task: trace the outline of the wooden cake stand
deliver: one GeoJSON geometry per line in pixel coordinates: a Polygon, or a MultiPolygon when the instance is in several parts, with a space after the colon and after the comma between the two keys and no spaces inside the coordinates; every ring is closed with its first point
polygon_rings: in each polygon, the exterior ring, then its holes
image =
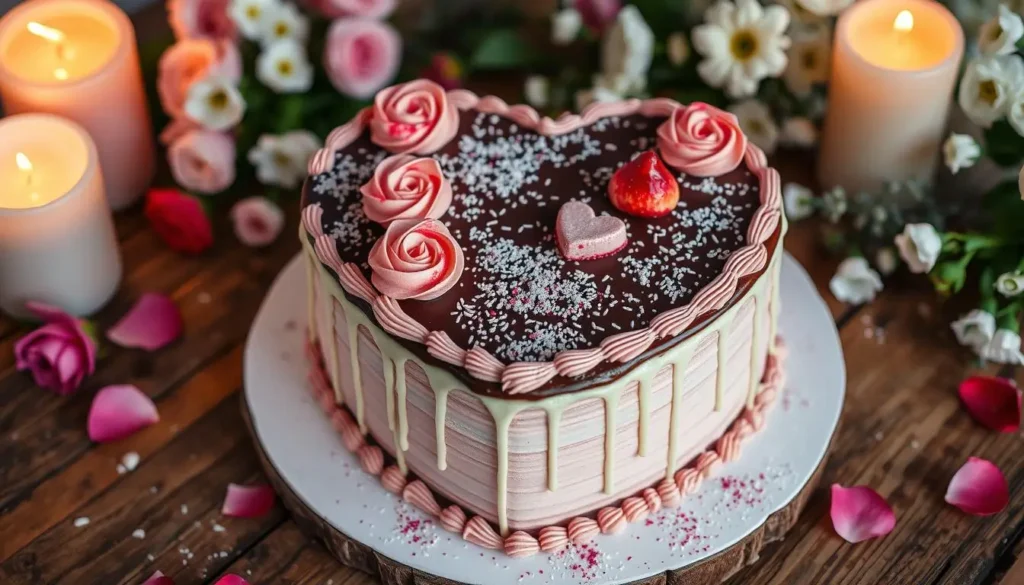
{"type": "Polygon", "coordinates": [[[341,563],[378,577],[385,585],[476,584],[480,585],[579,584],[705,585],[720,582],[755,560],[766,543],[782,539],[817,486],[839,418],[845,387],[845,374],[839,338],[830,314],[804,270],[787,255],[782,272],[780,330],[790,350],[786,366],[788,381],[761,431],[746,441],[740,459],[723,465],[676,509],[664,509],[615,536],[600,535],[589,545],[573,545],[557,555],[540,554],[521,560],[465,542],[381,487],[378,480],[362,471],[355,457],[346,450],[307,388],[304,346],[306,279],[300,257],[291,262],[274,283],[256,318],[246,346],[243,413],[270,481],[302,530],[319,538],[341,563]]]}

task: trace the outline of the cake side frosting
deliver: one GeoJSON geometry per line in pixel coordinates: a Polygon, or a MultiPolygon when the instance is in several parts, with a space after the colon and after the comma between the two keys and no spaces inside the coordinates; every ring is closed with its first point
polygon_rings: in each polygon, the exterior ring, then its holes
{"type": "MultiPolygon", "coordinates": [[[[438,321],[439,313],[425,313],[425,303],[405,301],[380,294],[367,277],[365,268],[356,261],[341,259],[351,252],[344,247],[345,229],[324,219],[337,211],[323,208],[319,200],[304,208],[303,219],[320,261],[336,273],[344,291],[366,303],[366,309],[383,328],[395,336],[423,346],[432,358],[464,369],[474,379],[501,384],[499,392],[513,394],[536,391],[558,380],[568,381],[616,366],[627,365],[723,309],[749,279],[765,267],[769,253],[764,245],[778,229],[779,215],[778,174],[766,167],[763,154],[748,144],[744,150],[746,170],[755,180],[757,209],[750,211],[735,250],[725,249],[721,259],[710,254],[701,261],[720,266],[721,270],[708,269],[708,281],[698,290],[689,292],[685,302],[675,306],[670,290],[652,282],[652,291],[639,306],[661,304],[661,310],[640,320],[645,325],[629,331],[629,322],[620,318],[605,320],[586,314],[587,323],[610,322],[621,330],[591,331],[581,345],[554,352],[551,359],[542,359],[546,353],[525,355],[531,362],[506,358],[518,355],[493,344],[489,346],[438,321]]],[[[594,105],[581,116],[567,115],[556,121],[540,117],[527,106],[509,106],[495,98],[479,98],[465,91],[448,92],[448,104],[466,116],[494,115],[553,140],[622,116],[652,117],[658,121],[672,117],[682,106],[666,99],[594,105]]],[[[351,145],[368,144],[365,128],[372,126],[373,111],[368,109],[347,125],[334,132],[328,140],[328,146],[315,157],[309,170],[318,175],[327,173],[339,163],[338,154],[351,145]]],[[[521,347],[538,347],[531,334],[511,339],[521,347]]],[[[498,322],[507,314],[515,314],[515,308],[482,317],[489,322],[498,322]]],[[[469,235],[452,228],[454,238],[464,246],[469,235]]],[[[493,249],[506,257],[511,249],[500,243],[493,249]]],[[[449,322],[465,317],[466,312],[445,314],[449,322]]],[[[668,220],[668,225],[685,224],[677,214],[668,220]]],[[[559,328],[546,323],[539,336],[559,328]]],[[[593,297],[605,293],[591,281],[593,297]]],[[[472,211],[454,206],[448,215],[472,211]]],[[[449,154],[436,155],[444,169],[449,154]]],[[[623,306],[604,307],[604,317],[623,306]]],[[[568,313],[561,318],[570,321],[582,321],[568,313]]],[[[727,200],[728,196],[708,197],[708,201],[727,200]]],[[[661,263],[656,255],[650,257],[650,264],[661,263]]],[[[653,229],[662,229],[665,224],[652,223],[653,229]]],[[[432,304],[454,295],[455,290],[432,304]]],[[[514,199],[507,203],[512,208],[518,203],[514,199]]],[[[504,225],[500,229],[523,229],[504,225]]],[[[543,267],[526,266],[540,272],[543,267]]],[[[691,222],[701,215],[692,213],[691,222]]],[[[713,178],[707,186],[716,187],[713,178]]],[[[650,270],[642,265],[635,270],[650,270]]],[[[610,294],[618,294],[618,286],[610,294]]]]}

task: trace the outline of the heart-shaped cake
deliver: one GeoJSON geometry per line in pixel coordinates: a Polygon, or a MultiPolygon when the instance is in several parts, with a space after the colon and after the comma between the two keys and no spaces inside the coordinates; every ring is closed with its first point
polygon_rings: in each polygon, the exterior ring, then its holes
{"type": "Polygon", "coordinates": [[[686,106],[664,99],[593,105],[582,114],[543,119],[531,108],[419,81],[382,90],[372,106],[332,134],[314,160],[303,193],[304,246],[310,261],[310,333],[319,389],[346,444],[394,491],[417,485],[406,498],[473,543],[518,555],[554,550],[589,530],[613,532],[690,492],[718,460],[737,457],[739,441],[759,426],[781,379],[773,352],[782,225],[778,175],[766,166],[764,154],[742,139],[733,117],[708,105],[686,106]],[[646,151],[660,217],[649,217],[635,171],[614,191],[622,208],[641,209],[648,218],[623,212],[609,201],[609,183],[618,170],[646,151]],[[726,129],[711,135],[690,136],[697,115],[726,129]],[[417,103],[421,117],[405,122],[400,104],[417,103]],[[387,457],[381,464],[373,450],[379,447],[387,457]]]}

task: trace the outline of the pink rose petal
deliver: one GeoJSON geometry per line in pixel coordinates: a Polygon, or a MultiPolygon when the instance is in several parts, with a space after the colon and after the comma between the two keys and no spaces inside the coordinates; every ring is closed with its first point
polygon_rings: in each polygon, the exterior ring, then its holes
{"type": "Polygon", "coordinates": [[[96,394],[90,409],[87,426],[89,436],[92,441],[101,443],[117,440],[131,435],[139,430],[159,421],[159,415],[155,405],[149,397],[133,385],[112,385],[102,389],[96,394]]]}
{"type": "Polygon", "coordinates": [[[151,351],[159,349],[174,341],[181,334],[183,327],[182,317],[175,303],[168,297],[154,293],[146,293],[136,303],[116,324],[107,331],[107,337],[113,342],[123,347],[136,347],[151,351]]]}
{"type": "Polygon", "coordinates": [[[832,497],[830,514],[834,528],[839,535],[848,542],[855,543],[865,540],[886,535],[893,530],[895,523],[895,516],[890,506],[875,490],[865,486],[857,486],[846,488],[838,484],[833,484],[831,490],[832,497]]]}
{"type": "Polygon", "coordinates": [[[227,491],[221,512],[227,516],[252,518],[262,516],[269,512],[274,503],[275,495],[273,489],[265,485],[245,486],[232,483],[228,485],[227,491]]]}
{"type": "Polygon", "coordinates": [[[239,576],[234,574],[229,574],[222,577],[213,584],[216,585],[250,585],[246,580],[239,576]]]}
{"type": "Polygon", "coordinates": [[[978,422],[991,429],[1005,433],[1016,432],[1020,429],[1021,409],[1021,392],[1012,381],[1005,378],[984,376],[972,376],[964,380],[959,387],[959,395],[968,413],[978,422]]]}
{"type": "Polygon", "coordinates": [[[945,497],[946,502],[961,509],[965,513],[977,516],[988,516],[1001,512],[1009,503],[1009,493],[1007,481],[998,467],[989,461],[971,456],[966,463],[958,470],[949,483],[945,497]]]}
{"type": "Polygon", "coordinates": [[[142,585],[175,585],[173,580],[169,577],[165,576],[161,571],[157,570],[154,574],[147,579],[142,585]]]}

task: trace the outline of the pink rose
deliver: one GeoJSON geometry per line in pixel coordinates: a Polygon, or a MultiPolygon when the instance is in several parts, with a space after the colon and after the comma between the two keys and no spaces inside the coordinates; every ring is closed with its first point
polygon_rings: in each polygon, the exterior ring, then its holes
{"type": "Polygon", "coordinates": [[[184,104],[190,88],[197,82],[210,76],[217,75],[236,83],[240,80],[242,71],[241,57],[237,48],[230,42],[216,42],[204,39],[186,39],[176,43],[164,52],[160,59],[158,67],[157,88],[160,101],[165,112],[172,118],[184,117],[184,104]]]}
{"type": "Polygon", "coordinates": [[[370,124],[372,142],[394,153],[412,153],[426,155],[437,151],[450,141],[458,131],[459,117],[457,109],[449,104],[446,93],[440,85],[431,81],[421,79],[387,88],[378,93],[374,100],[370,124]]]}
{"type": "Polygon", "coordinates": [[[385,19],[393,12],[397,4],[397,0],[309,0],[310,7],[329,18],[348,17],[358,17],[368,19],[385,19]]]}
{"type": "Polygon", "coordinates": [[[589,28],[598,31],[602,31],[615,20],[621,8],[622,4],[621,0],[575,0],[575,8],[580,14],[585,25],[589,28]]]}
{"type": "Polygon", "coordinates": [[[170,145],[167,152],[170,169],[176,182],[187,190],[207,194],[219,193],[231,185],[235,178],[235,145],[233,139],[227,134],[205,130],[192,130],[179,138],[170,145]]]}
{"type": "Polygon", "coordinates": [[[205,39],[234,41],[237,36],[237,28],[228,13],[228,7],[231,0],[168,0],[167,5],[169,23],[177,40],[201,38],[205,39]]]}
{"type": "Polygon", "coordinates": [[[201,126],[187,117],[172,118],[159,135],[159,142],[166,147],[170,145],[186,134],[192,131],[201,129],[201,126]]]}
{"type": "Polygon", "coordinates": [[[85,331],[81,322],[57,308],[40,303],[29,302],[27,308],[46,323],[16,342],[14,349],[17,371],[30,371],[37,385],[62,395],[70,394],[78,388],[86,376],[95,371],[95,342],[85,331]]]}
{"type": "Polygon", "coordinates": [[[398,33],[388,23],[354,18],[343,18],[334,21],[328,30],[323,56],[323,65],[329,79],[339,92],[348,96],[360,99],[367,99],[395,78],[398,71],[402,50],[402,42],[398,33]]]}
{"type": "Polygon", "coordinates": [[[429,158],[417,158],[411,155],[396,155],[386,159],[378,165],[371,180],[361,187],[363,210],[369,219],[386,226],[398,219],[437,219],[444,215],[452,201],[452,191],[450,183],[444,176],[436,160],[429,158]]]}
{"type": "Polygon", "coordinates": [[[372,271],[372,284],[383,294],[394,299],[406,299],[429,300],[439,297],[453,287],[459,279],[464,269],[464,258],[462,250],[443,223],[434,219],[401,219],[391,223],[383,237],[378,240],[369,254],[368,262],[372,271]]]}
{"type": "Polygon", "coordinates": [[[731,171],[739,165],[745,154],[747,139],[740,129],[737,118],[732,114],[701,102],[696,102],[688,106],[677,108],[669,118],[657,130],[658,146],[666,163],[688,174],[699,176],[717,176],[731,171]]]}
{"type": "Polygon", "coordinates": [[[280,234],[284,225],[285,217],[281,209],[267,198],[255,196],[238,201],[232,208],[230,214],[236,235],[243,244],[250,247],[264,247],[274,242],[280,234]]]}

